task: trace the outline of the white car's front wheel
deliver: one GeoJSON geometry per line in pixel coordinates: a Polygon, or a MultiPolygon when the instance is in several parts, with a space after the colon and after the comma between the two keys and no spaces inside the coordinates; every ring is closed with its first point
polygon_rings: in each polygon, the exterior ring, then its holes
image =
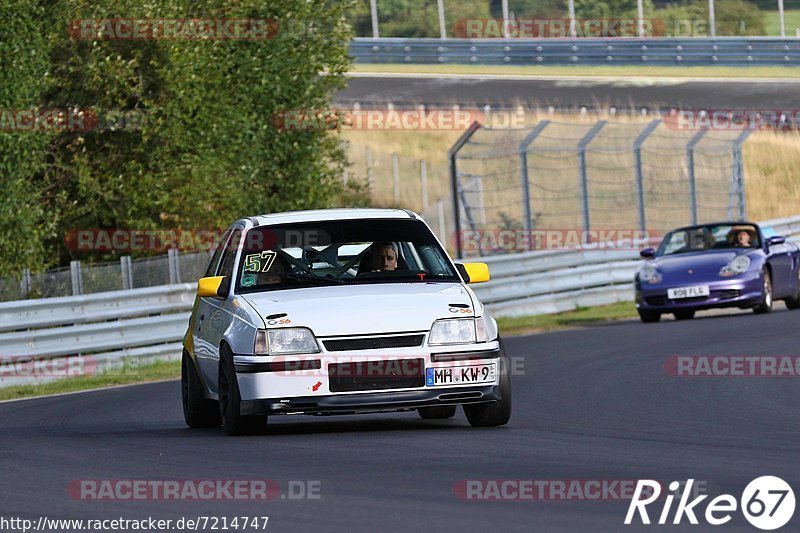
{"type": "Polygon", "coordinates": [[[444,406],[436,406],[419,408],[418,410],[419,416],[423,419],[446,419],[451,418],[456,415],[457,405],[446,405],[444,406]]]}
{"type": "Polygon", "coordinates": [[[512,408],[511,382],[507,359],[504,356],[499,359],[500,373],[500,378],[499,385],[502,399],[498,401],[489,403],[467,404],[463,405],[465,414],[471,426],[476,427],[488,427],[499,426],[507,424],[511,416],[512,408]]]}
{"type": "Polygon", "coordinates": [[[223,344],[220,349],[220,355],[218,379],[219,389],[219,404],[220,416],[223,428],[228,435],[243,435],[263,433],[267,427],[267,415],[241,415],[241,398],[234,366],[233,353],[227,345],[223,344]]]}
{"type": "Polygon", "coordinates": [[[187,426],[191,428],[212,427],[219,427],[221,422],[217,402],[205,398],[203,385],[198,375],[193,360],[185,350],[182,357],[181,374],[181,388],[184,418],[187,426]]]}

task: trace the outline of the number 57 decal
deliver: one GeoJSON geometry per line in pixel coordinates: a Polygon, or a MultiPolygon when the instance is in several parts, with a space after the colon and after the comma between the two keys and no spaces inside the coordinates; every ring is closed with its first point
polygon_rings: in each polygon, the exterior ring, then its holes
{"type": "Polygon", "coordinates": [[[274,261],[277,254],[273,251],[264,251],[257,254],[250,254],[245,256],[244,267],[244,272],[268,272],[270,269],[274,261]]]}

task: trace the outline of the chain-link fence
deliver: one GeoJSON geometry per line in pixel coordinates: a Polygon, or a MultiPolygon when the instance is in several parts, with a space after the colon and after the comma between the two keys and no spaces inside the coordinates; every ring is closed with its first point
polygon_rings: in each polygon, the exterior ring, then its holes
{"type": "Polygon", "coordinates": [[[133,260],[127,255],[114,262],[83,264],[79,261],[73,261],[70,266],[37,273],[26,270],[18,277],[0,278],[0,301],[9,301],[32,298],[46,298],[96,293],[108,291],[147,287],[193,281],[202,277],[210,258],[209,252],[202,252],[181,254],[172,249],[168,254],[164,255],[133,260]]]}
{"type": "Polygon", "coordinates": [[[451,169],[458,215],[454,219],[457,256],[484,255],[524,250],[518,246],[502,247],[497,232],[527,233],[526,250],[542,247],[533,236],[542,231],[576,232],[584,244],[595,238],[599,231],[637,231],[658,234],[683,224],[744,218],[746,213],[741,147],[749,132],[678,129],[660,120],[644,123],[614,123],[603,120],[585,124],[552,122],[545,120],[528,129],[489,129],[473,125],[451,150],[451,169]],[[465,235],[470,235],[470,246],[465,246],[465,235]]]}

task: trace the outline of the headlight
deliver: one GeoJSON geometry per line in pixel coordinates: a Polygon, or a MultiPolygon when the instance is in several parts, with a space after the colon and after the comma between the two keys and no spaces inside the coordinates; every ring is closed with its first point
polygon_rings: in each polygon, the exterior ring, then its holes
{"type": "Polygon", "coordinates": [[[314,353],[321,351],[312,332],[306,328],[279,328],[281,329],[258,330],[256,336],[254,350],[254,354],[271,355],[299,354],[314,353]]]}
{"type": "MultiPolygon", "coordinates": [[[[476,342],[476,319],[472,318],[466,319],[443,319],[435,321],[431,329],[428,342],[429,345],[468,344],[476,342]]],[[[484,326],[484,336],[486,335],[484,326]]]]}
{"type": "Polygon", "coordinates": [[[744,273],[749,267],[751,262],[748,256],[744,255],[740,255],[732,260],[720,270],[719,275],[723,277],[730,277],[744,273]]]}
{"type": "Polygon", "coordinates": [[[644,265],[641,269],[638,274],[640,281],[653,284],[659,283],[662,279],[662,274],[654,267],[650,265],[644,265]]]}

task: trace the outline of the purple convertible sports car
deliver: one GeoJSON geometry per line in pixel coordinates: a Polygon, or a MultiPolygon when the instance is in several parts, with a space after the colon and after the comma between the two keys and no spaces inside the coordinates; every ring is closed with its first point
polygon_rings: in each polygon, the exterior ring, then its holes
{"type": "Polygon", "coordinates": [[[780,236],[767,237],[757,224],[742,222],[722,222],[684,227],[673,230],[664,237],[657,250],[648,247],[639,254],[647,260],[635,276],[636,306],[642,322],[657,322],[663,313],[671,313],[679,320],[693,318],[697,310],[727,307],[751,308],[757,313],[771,312],[774,300],[783,299],[789,309],[800,308],[800,251],[796,245],[780,236]]]}

